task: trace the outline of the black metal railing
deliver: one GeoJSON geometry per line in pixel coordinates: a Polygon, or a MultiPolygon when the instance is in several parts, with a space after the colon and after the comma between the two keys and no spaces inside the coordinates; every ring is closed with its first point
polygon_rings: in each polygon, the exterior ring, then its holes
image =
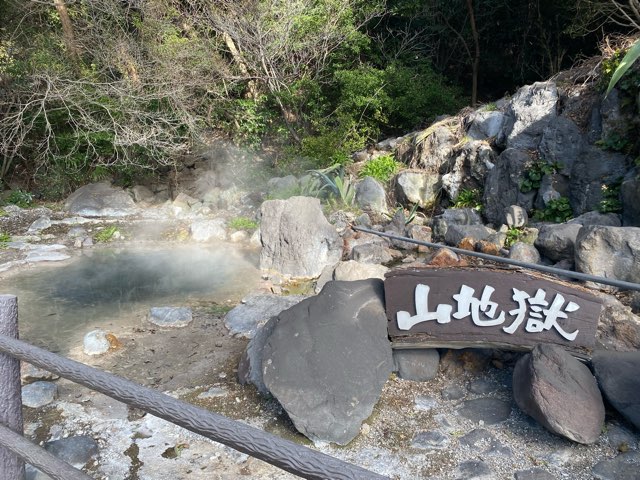
{"type": "MultiPolygon", "coordinates": [[[[3,366],[10,366],[14,376],[9,384],[6,377],[0,377],[0,407],[11,406],[15,416],[15,404],[20,401],[20,377],[14,363],[18,360],[24,361],[157,416],[184,428],[271,464],[295,475],[308,479],[360,479],[375,480],[388,478],[365,469],[284,439],[237,421],[187,403],[120,377],[52,353],[11,337],[17,337],[17,298],[10,295],[0,295],[0,373],[3,366]]],[[[20,458],[56,479],[86,479],[90,477],[68,465],[61,467],[60,460],[53,461],[52,455],[29,442],[15,431],[22,429],[22,419],[12,418],[0,409],[0,480],[21,480],[24,469],[20,458]]]]}

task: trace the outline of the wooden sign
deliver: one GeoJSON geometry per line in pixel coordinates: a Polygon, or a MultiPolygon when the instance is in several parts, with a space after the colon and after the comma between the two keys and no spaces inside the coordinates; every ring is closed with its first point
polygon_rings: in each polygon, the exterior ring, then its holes
{"type": "Polygon", "coordinates": [[[394,346],[422,346],[463,347],[480,346],[519,349],[530,348],[539,343],[556,343],[573,350],[593,347],[601,306],[599,299],[582,288],[509,269],[499,270],[483,268],[453,269],[425,269],[401,269],[389,272],[385,280],[385,299],[389,334],[394,341],[394,346]]]}

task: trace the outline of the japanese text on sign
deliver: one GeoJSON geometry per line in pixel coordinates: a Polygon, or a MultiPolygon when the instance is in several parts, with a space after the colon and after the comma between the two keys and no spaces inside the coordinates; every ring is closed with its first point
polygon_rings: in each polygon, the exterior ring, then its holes
{"type": "MultiPolygon", "coordinates": [[[[470,316],[474,324],[480,327],[487,327],[503,325],[507,320],[504,311],[497,312],[498,304],[490,300],[495,289],[490,286],[485,286],[479,298],[475,294],[475,289],[463,284],[458,293],[452,296],[457,305],[455,313],[451,304],[438,304],[434,311],[429,310],[429,296],[430,286],[422,284],[418,284],[415,289],[415,302],[416,314],[412,316],[408,311],[397,311],[398,329],[403,330],[409,330],[416,324],[434,320],[439,324],[447,324],[453,320],[460,320],[470,316]]],[[[574,341],[579,331],[568,332],[563,329],[560,322],[568,318],[568,314],[576,311],[581,307],[572,301],[567,302],[562,294],[556,293],[550,304],[546,299],[547,294],[545,290],[539,288],[534,296],[516,288],[512,288],[512,298],[518,307],[507,312],[512,319],[511,323],[502,327],[502,331],[512,335],[525,321],[524,330],[529,333],[535,333],[554,329],[564,338],[569,341],[574,341]]]]}

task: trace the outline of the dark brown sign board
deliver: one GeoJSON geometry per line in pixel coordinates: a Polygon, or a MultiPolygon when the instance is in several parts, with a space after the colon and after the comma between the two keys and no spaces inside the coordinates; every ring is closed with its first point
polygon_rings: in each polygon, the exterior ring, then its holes
{"type": "Polygon", "coordinates": [[[438,346],[456,348],[473,347],[499,347],[517,350],[528,349],[539,343],[554,343],[579,352],[593,347],[601,308],[601,301],[585,289],[547,278],[510,269],[468,268],[460,269],[413,268],[394,270],[386,274],[385,297],[389,333],[396,347],[438,346]]]}

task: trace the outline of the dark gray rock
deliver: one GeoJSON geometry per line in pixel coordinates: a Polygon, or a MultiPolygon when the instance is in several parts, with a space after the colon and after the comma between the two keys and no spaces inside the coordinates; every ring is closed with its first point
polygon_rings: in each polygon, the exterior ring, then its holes
{"type": "Polygon", "coordinates": [[[390,254],[386,245],[381,243],[368,243],[366,244],[357,245],[352,248],[351,254],[351,258],[356,261],[361,263],[384,264],[392,261],[394,259],[390,254]]]}
{"type": "Polygon", "coordinates": [[[297,277],[318,277],[325,266],[337,263],[342,256],[342,240],[324,216],[318,199],[306,197],[293,197],[287,200],[271,200],[263,203],[261,209],[261,238],[262,248],[260,258],[260,268],[266,270],[274,270],[280,273],[297,277]]]}
{"type": "Polygon", "coordinates": [[[462,463],[454,470],[455,480],[491,480],[495,478],[492,472],[487,464],[480,460],[470,460],[462,463]]]}
{"type": "Polygon", "coordinates": [[[371,211],[377,213],[385,213],[387,210],[386,193],[383,186],[375,179],[367,176],[357,183],[356,188],[355,200],[357,205],[364,210],[371,211]]]}
{"type": "Polygon", "coordinates": [[[109,183],[101,182],[83,186],[70,195],[65,202],[65,210],[70,213],[87,217],[122,217],[136,213],[137,209],[133,200],[129,194],[120,188],[112,187],[109,183]]]}
{"type": "Polygon", "coordinates": [[[515,242],[510,248],[508,258],[516,260],[536,264],[540,262],[540,254],[536,248],[532,245],[522,242],[515,242]]]}
{"type": "Polygon", "coordinates": [[[638,449],[638,437],[635,435],[628,429],[616,424],[606,424],[606,434],[609,445],[615,450],[621,452],[629,450],[634,450],[638,449]]]}
{"type": "Polygon", "coordinates": [[[429,396],[420,395],[415,398],[414,404],[417,410],[426,411],[430,411],[438,405],[438,401],[433,397],[429,396]]]}
{"type": "Polygon", "coordinates": [[[458,400],[464,397],[466,392],[463,388],[457,385],[453,384],[454,385],[449,385],[442,390],[441,394],[444,399],[449,400],[458,400]]]}
{"type": "Polygon", "coordinates": [[[635,451],[623,453],[610,460],[604,460],[599,462],[593,467],[592,472],[595,479],[602,480],[638,480],[640,469],[640,452],[635,451]]]}
{"type": "Polygon", "coordinates": [[[83,435],[78,436],[73,436],[57,440],[46,442],[44,447],[49,453],[79,469],[83,468],[91,459],[98,455],[98,444],[93,438],[83,435]]]}
{"type": "Polygon", "coordinates": [[[399,173],[395,178],[395,190],[398,201],[405,205],[411,205],[416,204],[423,208],[431,206],[436,202],[439,191],[440,181],[439,176],[435,173],[431,173],[420,171],[405,170],[399,173]]]}
{"type": "Polygon", "coordinates": [[[640,177],[637,173],[622,181],[620,197],[622,204],[622,221],[624,226],[631,226],[640,227],[640,177]]]}
{"type": "Polygon", "coordinates": [[[438,374],[439,358],[439,352],[435,349],[410,349],[406,350],[402,349],[400,350],[394,350],[393,355],[394,362],[400,378],[407,380],[418,381],[427,381],[433,379],[438,374]]]}
{"type": "Polygon", "coordinates": [[[550,473],[540,468],[530,468],[532,469],[516,471],[514,475],[515,480],[556,480],[556,477],[550,473]]]}
{"type": "Polygon", "coordinates": [[[441,449],[446,447],[450,442],[450,437],[439,431],[435,430],[433,431],[427,431],[418,433],[412,440],[411,445],[413,448],[429,450],[434,449],[441,449]]]}
{"type": "Polygon", "coordinates": [[[481,378],[482,379],[477,379],[471,382],[468,387],[468,390],[473,393],[481,395],[486,395],[496,390],[495,385],[490,382],[486,380],[481,378]]]}
{"type": "Polygon", "coordinates": [[[351,282],[328,282],[319,295],[305,300],[280,314],[279,319],[263,350],[263,378],[267,388],[281,404],[299,431],[314,441],[329,441],[344,445],[348,443],[358,434],[362,422],[370,415],[393,368],[392,351],[387,335],[387,320],[384,305],[383,281],[377,279],[351,282]]]}
{"type": "Polygon", "coordinates": [[[275,177],[270,179],[267,183],[267,190],[271,198],[285,198],[297,193],[298,193],[300,186],[299,180],[293,175],[289,175],[284,177],[275,177]]]}
{"type": "Polygon", "coordinates": [[[148,320],[155,325],[162,327],[180,328],[186,326],[192,322],[193,318],[191,309],[187,307],[174,307],[168,306],[166,307],[152,307],[149,311],[148,320]]]}
{"type": "Polygon", "coordinates": [[[52,402],[57,398],[57,385],[54,383],[43,381],[37,381],[22,387],[22,404],[27,407],[34,408],[38,408],[47,405],[52,402]]]}
{"type": "Polygon", "coordinates": [[[277,315],[284,310],[298,303],[303,300],[306,296],[299,295],[283,296],[271,294],[255,294],[244,298],[240,304],[228,312],[224,318],[225,325],[231,334],[251,338],[254,336],[258,328],[270,318],[277,315]]]}
{"type": "Polygon", "coordinates": [[[596,225],[605,226],[620,227],[621,225],[620,217],[614,213],[602,213],[595,211],[587,212],[572,219],[567,222],[569,224],[575,223],[584,226],[592,226],[596,225]]]}
{"type": "Polygon", "coordinates": [[[482,225],[482,219],[476,210],[469,208],[450,208],[452,209],[447,209],[440,215],[433,219],[432,231],[434,239],[444,240],[446,234],[449,227],[453,225],[482,225]]]}
{"type": "Polygon", "coordinates": [[[604,405],[595,379],[587,367],[574,358],[561,347],[547,344],[536,345],[531,353],[523,356],[516,364],[513,374],[513,394],[518,407],[552,432],[577,442],[585,444],[592,444],[598,439],[604,420],[604,405]]]}
{"type": "Polygon", "coordinates": [[[459,439],[460,444],[471,448],[475,450],[482,447],[488,447],[492,445],[495,441],[495,437],[491,433],[485,429],[475,429],[470,432],[466,434],[459,439]]]}
{"type": "Polygon", "coordinates": [[[588,226],[581,229],[576,239],[575,254],[575,264],[576,270],[585,273],[637,283],[640,283],[640,228],[634,227],[618,227],[588,226]]]}
{"type": "Polygon", "coordinates": [[[447,230],[445,237],[445,242],[449,245],[456,246],[465,238],[472,238],[474,243],[483,240],[487,240],[492,234],[496,233],[495,231],[482,225],[451,225],[447,230]]]}
{"type": "Polygon", "coordinates": [[[465,418],[477,423],[481,422],[485,425],[491,425],[499,423],[508,419],[511,413],[511,407],[510,403],[499,399],[489,397],[477,398],[479,399],[468,400],[464,402],[463,407],[458,410],[458,413],[465,418]]]}
{"type": "Polygon", "coordinates": [[[584,137],[579,127],[570,119],[563,117],[556,117],[550,121],[548,125],[544,128],[539,148],[542,157],[549,163],[556,163],[562,165],[562,173],[568,175],[571,173],[573,165],[580,155],[585,145],[584,137]]]}
{"type": "Polygon", "coordinates": [[[497,225],[506,224],[505,211],[510,205],[518,205],[528,211],[532,209],[536,193],[535,191],[524,193],[520,191],[520,187],[525,177],[525,173],[534,162],[534,158],[529,151],[512,148],[508,148],[499,155],[494,166],[487,174],[485,182],[483,201],[485,216],[489,222],[497,225]]]}
{"type": "Polygon", "coordinates": [[[640,429],[640,398],[638,394],[640,390],[640,377],[638,373],[640,369],[640,351],[623,352],[598,351],[593,355],[592,362],[595,375],[605,397],[617,411],[637,428],[640,429]]]}
{"type": "Polygon", "coordinates": [[[602,185],[610,185],[624,177],[629,167],[629,158],[621,153],[607,151],[595,146],[588,146],[575,162],[572,169],[570,179],[570,201],[574,214],[579,215],[586,212],[596,210],[603,198],[602,185]]]}
{"type": "Polygon", "coordinates": [[[237,372],[239,383],[243,385],[250,384],[254,385],[262,395],[266,395],[270,393],[263,379],[262,367],[263,361],[263,353],[264,347],[279,320],[278,317],[272,317],[263,325],[259,327],[254,335],[249,342],[243,354],[240,359],[237,372]]]}
{"type": "Polygon", "coordinates": [[[559,173],[551,174],[547,174],[542,177],[534,205],[536,209],[543,210],[552,200],[556,200],[562,197],[569,197],[569,177],[559,173]]]}
{"type": "Polygon", "coordinates": [[[540,229],[534,244],[541,254],[546,257],[555,262],[565,259],[573,259],[574,257],[576,239],[582,227],[578,224],[570,224],[553,224],[543,225],[540,229]]]}
{"type": "Polygon", "coordinates": [[[507,107],[505,125],[506,147],[532,150],[538,147],[545,129],[556,119],[557,115],[556,111],[558,99],[558,92],[554,82],[539,82],[520,88],[512,98],[507,107]]]}

